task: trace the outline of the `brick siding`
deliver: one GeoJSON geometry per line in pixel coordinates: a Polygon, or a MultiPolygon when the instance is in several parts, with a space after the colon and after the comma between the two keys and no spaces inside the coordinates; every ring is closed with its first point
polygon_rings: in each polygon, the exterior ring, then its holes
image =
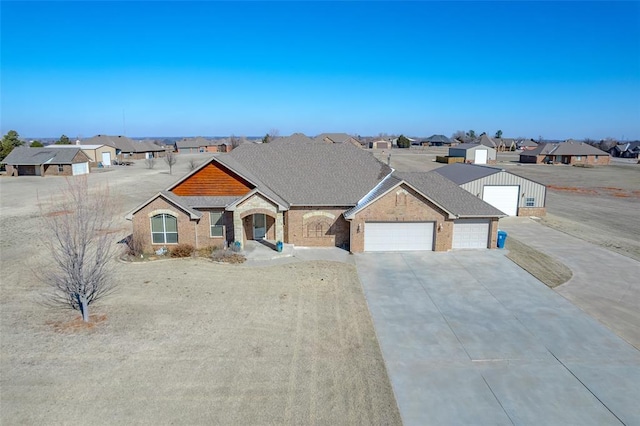
{"type": "Polygon", "coordinates": [[[424,222],[428,221],[435,222],[434,237],[434,251],[445,251],[451,249],[453,232],[453,220],[446,219],[449,215],[408,187],[403,186],[393,190],[358,213],[351,223],[350,236],[351,234],[350,251],[354,253],[364,252],[364,241],[366,230],[366,222],[376,221],[381,222],[424,222]]]}
{"type": "Polygon", "coordinates": [[[328,207],[324,208],[302,207],[293,207],[285,213],[284,223],[285,222],[284,242],[301,246],[333,246],[342,247],[349,244],[349,224],[342,215],[348,207],[328,207]]]}
{"type": "Polygon", "coordinates": [[[517,215],[520,216],[531,216],[542,217],[546,215],[546,208],[544,207],[519,207],[518,210],[517,215]]]}

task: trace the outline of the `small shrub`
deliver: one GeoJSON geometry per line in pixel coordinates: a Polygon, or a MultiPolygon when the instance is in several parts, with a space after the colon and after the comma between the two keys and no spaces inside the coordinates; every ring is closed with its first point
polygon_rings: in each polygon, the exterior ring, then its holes
{"type": "Polygon", "coordinates": [[[195,251],[195,249],[192,245],[188,244],[178,244],[177,246],[172,249],[171,248],[170,254],[172,258],[181,258],[188,257],[192,256],[195,251]]]}
{"type": "Polygon", "coordinates": [[[224,263],[235,264],[245,263],[246,259],[244,256],[234,252],[218,250],[213,252],[211,256],[212,261],[224,263]]]}
{"type": "Polygon", "coordinates": [[[197,255],[200,257],[210,257],[215,251],[219,249],[217,246],[209,246],[207,247],[201,248],[197,250],[197,255]]]}

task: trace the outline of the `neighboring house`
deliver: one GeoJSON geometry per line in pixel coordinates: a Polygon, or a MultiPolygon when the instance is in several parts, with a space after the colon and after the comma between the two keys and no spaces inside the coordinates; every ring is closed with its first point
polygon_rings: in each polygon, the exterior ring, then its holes
{"type": "Polygon", "coordinates": [[[435,135],[435,134],[426,139],[420,143],[424,146],[438,146],[451,145],[451,140],[447,137],[443,135],[435,135]]]}
{"type": "MultiPolygon", "coordinates": [[[[392,145],[392,146],[397,147],[397,142],[399,138],[400,137],[395,137],[391,139],[392,145]]],[[[411,144],[412,145],[419,143],[416,139],[410,138],[406,136],[405,136],[409,141],[411,144]]]]}
{"type": "Polygon", "coordinates": [[[465,163],[480,164],[495,164],[497,160],[497,156],[496,149],[480,144],[458,144],[460,145],[449,147],[449,157],[463,157],[465,163]]]}
{"type": "Polygon", "coordinates": [[[523,151],[520,155],[520,163],[549,164],[584,165],[607,165],[610,161],[610,155],[606,152],[587,144],[570,140],[563,143],[551,143],[541,144],[535,149],[527,151],[523,151]]]}
{"type": "Polygon", "coordinates": [[[518,141],[516,145],[516,149],[526,151],[532,150],[538,147],[538,143],[531,139],[524,139],[519,141],[518,141]]]}
{"type": "Polygon", "coordinates": [[[72,176],[85,174],[89,173],[89,164],[90,158],[84,153],[80,147],[74,146],[70,146],[66,149],[59,149],[47,147],[41,148],[32,148],[24,146],[20,146],[13,149],[9,155],[2,161],[6,166],[7,176],[72,176]]]}
{"type": "Polygon", "coordinates": [[[357,139],[345,133],[322,133],[314,138],[315,141],[321,141],[327,143],[350,143],[358,147],[362,147],[362,143],[357,139]]]}
{"type": "Polygon", "coordinates": [[[388,150],[392,148],[392,145],[390,141],[384,140],[378,140],[371,142],[369,147],[372,149],[379,149],[388,150]]]}
{"type": "Polygon", "coordinates": [[[118,136],[98,135],[81,141],[81,145],[107,145],[115,148],[116,152],[116,156],[118,160],[133,160],[153,158],[163,157],[166,151],[164,147],[155,144],[151,142],[137,142],[125,136],[118,136]]]}
{"type": "Polygon", "coordinates": [[[615,146],[609,150],[610,154],[615,157],[626,158],[639,158],[640,150],[640,141],[621,143],[615,146]]]}
{"type": "Polygon", "coordinates": [[[148,252],[180,243],[188,243],[197,248],[235,244],[243,246],[247,240],[264,239],[302,246],[335,246],[347,248],[352,252],[374,251],[429,250],[443,251],[455,248],[495,248],[498,219],[505,214],[436,173],[397,173],[369,153],[350,144],[281,142],[264,144],[244,144],[227,155],[214,157],[164,191],[147,200],[126,216],[133,222],[133,234],[148,252]]]}
{"type": "Polygon", "coordinates": [[[441,175],[510,216],[535,216],[540,217],[546,215],[546,186],[542,184],[498,168],[476,165],[458,163],[444,166],[433,171],[441,175]]]}
{"type": "Polygon", "coordinates": [[[197,137],[193,138],[184,138],[181,140],[175,142],[175,151],[179,153],[204,153],[227,152],[231,151],[233,145],[227,140],[212,140],[201,137],[197,137]]]}
{"type": "Polygon", "coordinates": [[[80,147],[90,160],[90,167],[108,167],[112,165],[112,160],[116,158],[116,150],[114,147],[106,145],[57,145],[49,145],[48,148],[58,148],[67,149],[80,147]]]}
{"type": "Polygon", "coordinates": [[[273,140],[268,143],[310,143],[315,141],[311,138],[301,133],[293,133],[292,135],[285,137],[280,137],[273,140]]]}
{"type": "Polygon", "coordinates": [[[509,138],[493,138],[489,137],[485,132],[480,137],[477,143],[493,148],[501,152],[515,150],[516,148],[516,144],[515,139],[509,138]]]}

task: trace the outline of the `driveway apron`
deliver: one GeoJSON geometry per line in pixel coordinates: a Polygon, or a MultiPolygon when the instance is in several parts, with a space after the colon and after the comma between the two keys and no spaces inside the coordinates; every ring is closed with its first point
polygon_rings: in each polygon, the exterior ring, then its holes
{"type": "Polygon", "coordinates": [[[511,262],[498,250],[469,250],[444,253],[420,252],[358,254],[356,263],[404,425],[511,425],[565,425],[569,424],[598,425],[640,424],[640,410],[636,400],[640,387],[640,352],[568,301],[511,262]]]}

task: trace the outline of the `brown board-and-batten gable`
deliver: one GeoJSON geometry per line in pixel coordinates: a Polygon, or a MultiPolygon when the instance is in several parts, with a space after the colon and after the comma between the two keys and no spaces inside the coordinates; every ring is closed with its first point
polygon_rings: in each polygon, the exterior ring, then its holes
{"type": "Polygon", "coordinates": [[[241,196],[252,190],[254,186],[237,174],[217,162],[213,161],[186,178],[170,190],[175,194],[181,196],[241,196]]]}

